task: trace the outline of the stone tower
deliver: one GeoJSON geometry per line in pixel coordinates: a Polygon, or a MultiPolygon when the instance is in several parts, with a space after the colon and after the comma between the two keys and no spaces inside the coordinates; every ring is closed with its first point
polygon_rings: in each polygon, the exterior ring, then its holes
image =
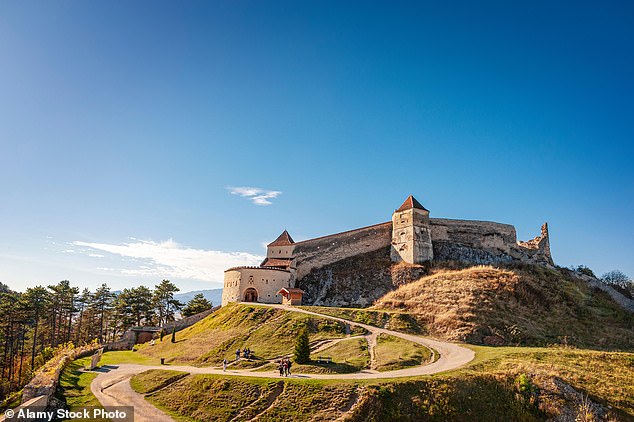
{"type": "Polygon", "coordinates": [[[433,250],[431,238],[431,232],[429,216],[429,211],[422,206],[411,194],[400,207],[393,213],[392,220],[391,260],[394,262],[399,262],[403,261],[410,264],[420,264],[426,261],[433,259],[433,250]]]}

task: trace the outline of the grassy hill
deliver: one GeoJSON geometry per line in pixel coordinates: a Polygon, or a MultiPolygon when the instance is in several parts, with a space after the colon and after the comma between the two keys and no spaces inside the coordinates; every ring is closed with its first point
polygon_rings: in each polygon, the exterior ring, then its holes
{"type": "Polygon", "coordinates": [[[206,365],[219,365],[225,358],[230,361],[235,360],[235,350],[248,347],[254,352],[257,358],[254,364],[292,353],[296,335],[301,327],[305,325],[309,328],[311,342],[317,342],[321,340],[342,338],[352,334],[364,334],[365,330],[329,319],[264,307],[238,304],[229,304],[197,323],[177,333],[175,343],[171,343],[171,335],[167,335],[153,346],[147,343],[139,348],[138,353],[156,358],[165,357],[167,362],[206,365]]]}
{"type": "Polygon", "coordinates": [[[132,387],[143,393],[150,392],[146,399],[176,417],[199,421],[220,420],[248,421],[256,417],[260,420],[327,421],[487,421],[597,420],[627,421],[634,419],[634,385],[630,381],[634,376],[634,353],[586,351],[567,348],[541,348],[491,347],[477,346],[478,360],[467,368],[436,376],[393,380],[343,381],[239,378],[211,375],[183,375],[172,371],[148,371],[133,378],[132,387]]]}
{"type": "Polygon", "coordinates": [[[567,344],[591,348],[634,350],[634,316],[620,308],[605,292],[589,287],[586,282],[573,278],[564,270],[553,270],[537,266],[519,266],[503,269],[486,266],[480,266],[460,270],[438,269],[414,282],[404,285],[382,297],[372,309],[410,314],[418,323],[420,331],[451,340],[494,345],[512,344],[533,345],[567,344]]]}

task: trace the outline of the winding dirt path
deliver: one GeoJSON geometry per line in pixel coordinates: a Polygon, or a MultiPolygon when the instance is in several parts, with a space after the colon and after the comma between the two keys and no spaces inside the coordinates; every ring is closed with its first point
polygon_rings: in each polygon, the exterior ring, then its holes
{"type": "MultiPolygon", "coordinates": [[[[130,386],[129,380],[132,376],[150,369],[170,370],[188,372],[192,374],[210,374],[267,378],[279,378],[276,370],[268,372],[257,372],[257,368],[253,369],[234,370],[228,369],[225,373],[221,368],[211,367],[198,367],[182,365],[152,365],[123,364],[107,368],[94,379],[91,385],[91,390],[103,406],[134,406],[135,412],[135,421],[150,422],[174,421],[168,415],[161,411],[145,400],[143,395],[135,392],[130,386]]],[[[439,354],[439,358],[434,362],[426,365],[385,372],[378,372],[374,370],[363,370],[357,373],[345,374],[294,374],[289,378],[302,379],[379,379],[428,375],[456,369],[468,363],[475,357],[475,353],[470,349],[455,344],[380,328],[302,309],[280,305],[272,305],[256,304],[260,306],[266,306],[294,312],[298,312],[339,321],[354,326],[359,326],[366,329],[374,339],[380,334],[386,334],[401,338],[433,349],[439,354]]]]}
{"type": "Polygon", "coordinates": [[[91,382],[91,391],[104,407],[115,406],[133,406],[134,410],[134,422],[154,422],[173,421],[173,419],[146,400],[143,395],[138,393],[132,389],[129,382],[131,377],[150,368],[144,367],[139,368],[138,365],[122,365],[109,367],[102,369],[108,372],[102,372],[91,382]]]}

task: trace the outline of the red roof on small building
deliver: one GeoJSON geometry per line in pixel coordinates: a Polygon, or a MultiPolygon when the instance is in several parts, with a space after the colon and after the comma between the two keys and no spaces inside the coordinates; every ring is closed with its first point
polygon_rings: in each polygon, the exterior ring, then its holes
{"type": "Polygon", "coordinates": [[[282,293],[283,294],[284,292],[288,294],[291,293],[298,293],[303,294],[304,292],[304,291],[298,288],[282,288],[277,292],[278,294],[282,293]]]}
{"type": "Polygon", "coordinates": [[[282,233],[276,240],[266,246],[287,246],[291,245],[295,243],[286,229],[282,233]]]}
{"type": "Polygon", "coordinates": [[[396,211],[399,212],[415,208],[419,209],[430,212],[425,208],[424,208],[420,202],[415,199],[411,194],[405,201],[396,211]]]}

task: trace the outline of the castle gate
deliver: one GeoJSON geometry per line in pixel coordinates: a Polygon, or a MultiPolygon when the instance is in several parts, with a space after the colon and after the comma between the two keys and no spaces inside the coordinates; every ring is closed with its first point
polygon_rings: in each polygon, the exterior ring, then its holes
{"type": "Polygon", "coordinates": [[[258,295],[257,291],[253,288],[247,288],[244,294],[244,301],[247,302],[257,302],[258,296],[258,295]]]}

